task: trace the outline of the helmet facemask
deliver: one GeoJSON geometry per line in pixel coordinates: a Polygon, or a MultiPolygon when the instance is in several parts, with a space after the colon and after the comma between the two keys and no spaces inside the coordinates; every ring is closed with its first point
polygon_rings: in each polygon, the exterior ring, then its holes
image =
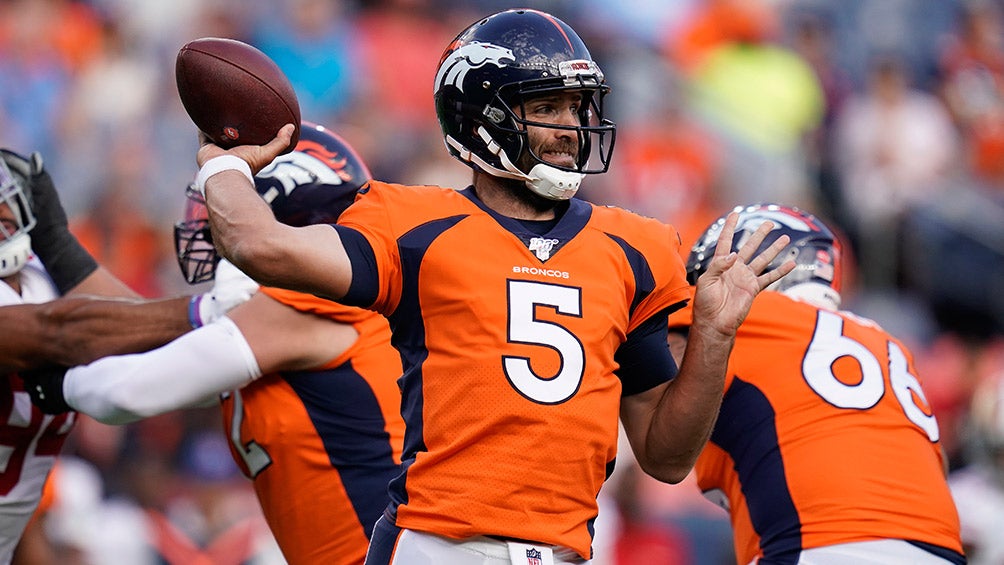
{"type": "Polygon", "coordinates": [[[10,213],[0,215],[0,259],[0,277],[6,277],[16,274],[26,265],[31,255],[31,242],[29,231],[35,226],[36,220],[30,206],[29,197],[18,180],[13,176],[5,162],[0,159],[0,205],[7,209],[10,213]]]}
{"type": "Polygon", "coordinates": [[[177,259],[185,280],[190,284],[196,284],[213,280],[220,258],[213,244],[205,201],[193,184],[186,191],[185,219],[177,223],[174,228],[174,240],[177,259]]]}
{"type": "Polygon", "coordinates": [[[574,195],[584,175],[605,173],[609,167],[615,136],[615,125],[610,121],[599,117],[603,115],[603,100],[610,88],[600,83],[603,74],[589,76],[577,75],[561,82],[553,79],[512,83],[499,88],[488,105],[482,110],[478,133],[487,151],[499,157],[501,168],[480,166],[490,174],[523,181],[534,192],[550,200],[566,200],[574,195]],[[530,101],[551,95],[570,91],[582,93],[582,98],[578,111],[578,124],[572,125],[534,121],[527,118],[526,106],[530,101]],[[529,127],[570,131],[576,141],[574,165],[568,166],[546,161],[529,142],[529,127]]]}
{"type": "Polygon", "coordinates": [[[585,174],[603,173],[608,169],[614,143],[615,124],[603,117],[603,99],[609,90],[603,74],[574,30],[553,16],[530,8],[501,11],[474,23],[458,35],[443,54],[435,80],[436,111],[448,150],[453,156],[474,169],[496,177],[523,181],[536,194],[550,200],[564,200],[573,197],[585,174]],[[535,98],[570,91],[583,92],[577,124],[535,123],[524,118],[526,104],[535,98]],[[529,147],[528,126],[573,130],[577,145],[574,165],[563,165],[546,162],[529,147]]]}

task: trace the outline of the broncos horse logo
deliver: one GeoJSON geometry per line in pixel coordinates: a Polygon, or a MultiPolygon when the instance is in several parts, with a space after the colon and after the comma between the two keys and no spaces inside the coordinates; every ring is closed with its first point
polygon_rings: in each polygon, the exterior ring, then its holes
{"type": "Polygon", "coordinates": [[[501,68],[515,62],[515,56],[510,49],[492,44],[477,42],[475,41],[461,46],[450,53],[438,70],[435,82],[437,90],[446,85],[453,85],[462,92],[464,79],[470,70],[482,67],[490,63],[501,68]]]}
{"type": "Polygon", "coordinates": [[[274,184],[262,195],[263,199],[271,205],[278,196],[280,188],[287,198],[298,186],[312,183],[339,186],[351,180],[351,176],[344,172],[345,159],[338,160],[336,155],[314,143],[315,147],[303,148],[304,141],[297,146],[297,151],[279,157],[256,175],[257,178],[271,180],[274,184]],[[318,148],[324,153],[320,154],[309,150],[318,148]],[[340,165],[338,171],[331,168],[340,165]]]}

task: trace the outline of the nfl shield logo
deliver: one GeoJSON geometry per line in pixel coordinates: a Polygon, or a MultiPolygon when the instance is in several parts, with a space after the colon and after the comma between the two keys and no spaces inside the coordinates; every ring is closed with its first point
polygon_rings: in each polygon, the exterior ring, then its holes
{"type": "Polygon", "coordinates": [[[545,261],[549,259],[551,252],[555,245],[559,243],[559,240],[539,237],[535,237],[530,239],[529,247],[529,251],[534,252],[538,259],[542,261],[545,261]]]}
{"type": "Polygon", "coordinates": [[[532,548],[526,549],[527,565],[541,565],[542,561],[540,551],[532,548]]]}

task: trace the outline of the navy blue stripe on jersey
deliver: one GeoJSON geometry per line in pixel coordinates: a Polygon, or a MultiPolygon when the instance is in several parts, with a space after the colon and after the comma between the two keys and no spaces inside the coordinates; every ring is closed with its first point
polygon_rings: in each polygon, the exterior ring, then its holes
{"type": "Polygon", "coordinates": [[[378,293],[378,271],[373,250],[369,243],[362,234],[355,230],[344,226],[333,225],[340,237],[343,246],[352,266],[352,278],[349,289],[344,297],[337,301],[343,304],[365,308],[371,306],[376,300],[378,293]]]}
{"type": "Polygon", "coordinates": [[[535,234],[542,236],[546,235],[550,231],[557,225],[559,218],[552,218],[554,219],[542,220],[517,220],[525,229],[535,234]]]}
{"type": "MultiPolygon", "coordinates": [[[[604,480],[608,480],[614,471],[616,464],[616,457],[606,464],[605,475],[604,480]]],[[[593,517],[586,522],[587,529],[591,539],[595,539],[595,521],[597,517],[593,517]]],[[[590,558],[595,557],[591,553],[590,558]]],[[[591,547],[591,552],[595,551],[591,547]]]]}
{"type": "Polygon", "coordinates": [[[755,386],[735,377],[725,395],[711,440],[731,456],[748,506],[752,526],[759,536],[763,556],[758,563],[766,565],[796,564],[802,547],[801,525],[797,510],[791,498],[784,471],[784,464],[779,450],[774,409],[764,394],[755,386]]]}
{"type": "Polygon", "coordinates": [[[627,338],[615,353],[615,360],[619,365],[615,373],[622,383],[622,396],[628,396],[646,391],[674,378],[679,371],[668,345],[668,321],[669,309],[665,309],[652,316],[628,334],[627,338]]]}
{"type": "Polygon", "coordinates": [[[529,248],[531,239],[543,236],[556,241],[550,252],[550,257],[554,257],[563,246],[573,240],[580,231],[585,227],[592,215],[592,209],[591,205],[582,200],[574,199],[559,204],[556,208],[558,218],[552,227],[545,233],[540,233],[532,224],[528,225],[521,221],[500,214],[487,206],[480,200],[472,186],[460,192],[486,213],[494,218],[498,224],[518,238],[529,248]]]}
{"type": "Polygon", "coordinates": [[[569,201],[568,208],[562,215],[560,221],[548,235],[563,241],[570,241],[575,238],[578,233],[582,231],[589,221],[592,215],[592,206],[586,202],[578,199],[573,199],[569,201]]]}
{"type": "Polygon", "coordinates": [[[360,523],[369,538],[373,525],[387,506],[387,499],[373,494],[386,492],[388,482],[402,471],[395,460],[379,402],[367,381],[354,370],[351,361],[331,370],[315,371],[285,372],[281,374],[302,401],[327,453],[330,463],[338,473],[360,523]]]}
{"type": "Polygon", "coordinates": [[[640,252],[618,236],[608,233],[607,236],[609,237],[621,247],[632,270],[635,283],[635,292],[628,313],[633,314],[636,308],[648,295],[652,293],[656,286],[655,278],[645,257],[640,252]]]}
{"type": "Polygon", "coordinates": [[[394,556],[394,550],[397,544],[398,539],[402,533],[402,529],[397,527],[394,522],[388,515],[384,515],[376,523],[369,548],[365,560],[365,565],[390,565],[394,556]]]}
{"type": "MultiPolygon", "coordinates": [[[[419,297],[419,274],[425,254],[431,244],[441,235],[467,216],[460,215],[417,226],[399,238],[398,245],[402,271],[402,290],[398,307],[388,318],[392,331],[392,345],[400,352],[404,371],[400,381],[402,390],[401,413],[406,425],[402,456],[405,472],[413,461],[417,453],[427,451],[424,441],[424,407],[422,366],[428,355],[425,340],[424,326],[419,297]]],[[[406,472],[390,483],[392,504],[407,504],[406,472]]]]}

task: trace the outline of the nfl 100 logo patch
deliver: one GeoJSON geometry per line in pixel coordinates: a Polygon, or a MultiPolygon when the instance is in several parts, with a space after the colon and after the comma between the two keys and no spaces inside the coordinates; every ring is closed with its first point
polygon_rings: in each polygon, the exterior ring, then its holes
{"type": "Polygon", "coordinates": [[[534,252],[538,259],[542,261],[545,261],[549,259],[553,248],[559,243],[559,240],[539,237],[534,237],[530,239],[529,246],[529,251],[534,252]]]}

